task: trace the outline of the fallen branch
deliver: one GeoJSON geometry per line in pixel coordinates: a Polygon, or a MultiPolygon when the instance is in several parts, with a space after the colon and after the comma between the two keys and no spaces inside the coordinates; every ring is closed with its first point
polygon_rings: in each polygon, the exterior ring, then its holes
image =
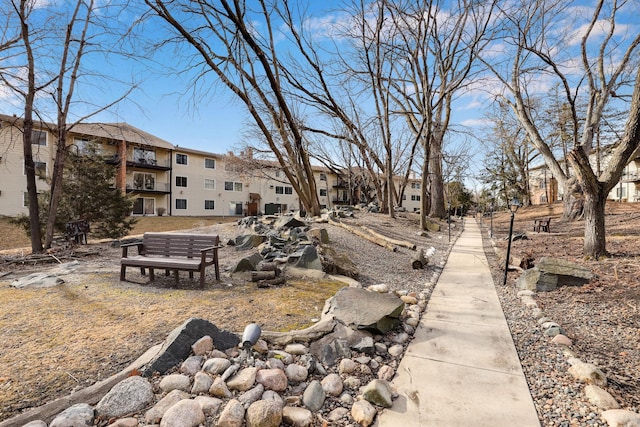
{"type": "Polygon", "coordinates": [[[383,235],[363,225],[362,228],[378,238],[385,240],[391,244],[399,246],[408,248],[412,250],[416,250],[416,245],[410,242],[401,240],[397,240],[383,235]]]}
{"type": "Polygon", "coordinates": [[[385,248],[393,252],[397,252],[397,248],[386,240],[378,238],[370,234],[360,230],[354,227],[349,226],[336,220],[332,220],[331,222],[336,225],[349,231],[356,235],[385,248]]]}

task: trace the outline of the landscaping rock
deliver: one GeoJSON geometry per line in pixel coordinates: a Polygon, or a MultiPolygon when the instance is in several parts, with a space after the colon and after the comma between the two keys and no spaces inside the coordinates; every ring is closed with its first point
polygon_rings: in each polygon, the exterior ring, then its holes
{"type": "Polygon", "coordinates": [[[94,408],[86,403],[79,403],[68,408],[56,416],[51,423],[49,427],[87,427],[93,425],[94,417],[94,408]]]}
{"type": "Polygon", "coordinates": [[[145,378],[138,376],[134,376],[126,379],[115,385],[98,403],[95,408],[96,414],[101,417],[108,418],[117,418],[132,413],[140,411],[152,402],[154,398],[153,388],[150,382],[145,378]]]}
{"type": "Polygon", "coordinates": [[[164,415],[160,423],[160,427],[196,427],[205,422],[205,415],[200,405],[194,400],[190,399],[186,399],[180,401],[171,407],[164,415]]]}

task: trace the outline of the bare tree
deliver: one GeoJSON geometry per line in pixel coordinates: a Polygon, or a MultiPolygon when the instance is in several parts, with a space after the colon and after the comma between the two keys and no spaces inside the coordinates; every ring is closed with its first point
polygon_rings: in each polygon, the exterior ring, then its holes
{"type": "MultiPolygon", "coordinates": [[[[111,47],[128,34],[127,29],[114,24],[113,18],[118,15],[118,9],[123,6],[112,2],[107,3],[98,11],[93,0],[81,0],[56,6],[30,1],[12,0],[14,19],[21,24],[21,44],[13,49],[15,61],[22,61],[9,72],[2,72],[2,81],[24,104],[24,114],[22,121],[23,141],[29,203],[30,230],[33,252],[40,252],[51,245],[61,192],[64,167],[69,147],[67,135],[74,125],[111,107],[126,97],[136,86],[131,83],[124,83],[123,94],[108,103],[93,104],[87,90],[77,92],[79,84],[99,86],[98,80],[107,78],[107,73],[80,67],[91,59],[90,54],[98,54],[102,60],[116,51],[111,47]],[[56,148],[53,168],[50,181],[51,194],[46,212],[46,223],[43,246],[33,157],[31,136],[34,125],[34,116],[38,117],[38,126],[54,135],[56,148]],[[33,13],[36,7],[40,8],[38,17],[34,18],[33,13]],[[49,115],[55,115],[55,120],[44,120],[49,115]],[[76,113],[72,120],[70,116],[75,108],[76,113]]],[[[95,88],[91,88],[91,92],[97,92],[95,88]]],[[[114,78],[108,77],[114,83],[114,78]]]]}
{"type": "Polygon", "coordinates": [[[538,0],[534,2],[516,2],[508,9],[502,9],[503,28],[507,35],[500,46],[512,46],[514,50],[485,59],[488,65],[505,90],[502,100],[511,106],[532,143],[541,154],[546,164],[564,189],[565,201],[565,216],[570,216],[576,197],[584,207],[585,226],[584,255],[596,258],[606,254],[604,211],[607,195],[621,177],[623,170],[639,143],[636,124],[638,109],[636,99],[640,75],[636,76],[636,84],[633,94],[629,93],[630,72],[637,69],[637,56],[640,34],[617,33],[617,21],[633,3],[597,1],[583,28],[569,20],[579,15],[573,2],[538,0]],[[536,85],[548,84],[554,78],[560,85],[571,124],[567,129],[572,146],[566,154],[566,170],[543,137],[529,100],[536,85]],[[600,174],[596,174],[589,158],[593,151],[596,134],[602,123],[606,106],[614,100],[620,101],[631,99],[626,130],[613,152],[610,161],[600,174]],[[586,99],[585,114],[579,114],[579,99],[586,99]],[[570,56],[572,43],[576,38],[579,42],[574,56],[570,56]],[[582,28],[581,34],[573,32],[575,27],[582,28]],[[569,48],[558,49],[561,45],[569,48]]]}
{"type": "Polygon", "coordinates": [[[181,45],[186,43],[201,60],[197,62],[203,66],[200,78],[209,70],[213,71],[219,81],[229,89],[245,106],[300,199],[306,211],[313,215],[320,215],[320,207],[311,162],[303,132],[302,119],[296,112],[295,104],[287,95],[285,73],[287,65],[281,62],[287,55],[278,51],[276,40],[278,36],[275,20],[287,16],[287,10],[280,9],[278,3],[265,0],[257,1],[255,9],[249,8],[243,0],[199,1],[178,1],[144,0],[153,13],[170,25],[177,36],[171,40],[181,45]],[[255,25],[261,25],[261,31],[257,31],[255,25]]]}
{"type": "Polygon", "coordinates": [[[423,194],[421,212],[421,226],[426,227],[426,214],[441,218],[445,216],[443,165],[445,136],[450,132],[452,104],[456,97],[472,80],[478,56],[489,38],[488,27],[491,21],[494,2],[479,2],[463,0],[449,4],[435,0],[388,2],[388,10],[394,25],[398,28],[399,40],[395,48],[400,51],[399,55],[406,59],[397,70],[390,82],[397,108],[404,116],[414,136],[415,143],[422,145],[425,155],[421,170],[423,194]]]}

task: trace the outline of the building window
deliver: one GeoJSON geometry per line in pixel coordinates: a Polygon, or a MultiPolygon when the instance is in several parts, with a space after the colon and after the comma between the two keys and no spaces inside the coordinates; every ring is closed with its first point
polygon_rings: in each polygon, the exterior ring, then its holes
{"type": "Polygon", "coordinates": [[[411,188],[414,189],[420,189],[420,183],[416,182],[412,182],[411,184],[411,188]]]}
{"type": "Polygon", "coordinates": [[[184,210],[187,209],[187,199],[176,199],[176,209],[184,210]]]}
{"type": "Polygon", "coordinates": [[[420,201],[420,195],[411,195],[411,200],[414,201],[420,201]]]}
{"type": "Polygon", "coordinates": [[[215,201],[213,200],[205,200],[205,210],[214,210],[215,208],[215,201]]]}
{"type": "Polygon", "coordinates": [[[238,182],[226,181],[225,182],[225,191],[231,191],[242,192],[243,190],[243,184],[238,182]]]}
{"type": "Polygon", "coordinates": [[[187,177],[180,176],[176,176],[176,186],[179,187],[187,187],[187,177]]]}
{"type": "Polygon", "coordinates": [[[327,181],[327,177],[325,173],[320,173],[319,176],[320,181],[327,181]]]}
{"type": "Polygon", "coordinates": [[[327,194],[327,190],[325,189],[320,189],[319,191],[319,195],[322,196],[326,196],[327,194]]]}
{"type": "MultiPolygon", "coordinates": [[[[35,175],[36,177],[41,179],[45,179],[47,175],[47,166],[46,162],[44,162],[34,161],[34,165],[35,175]]],[[[26,175],[26,164],[23,170],[24,175],[26,175]]]]}
{"type": "Polygon", "coordinates": [[[205,158],[205,165],[204,163],[205,168],[211,169],[215,169],[216,168],[216,164],[215,159],[209,158],[205,158]]]}
{"type": "Polygon", "coordinates": [[[31,141],[32,145],[46,146],[46,132],[41,130],[32,130],[31,135],[31,141]]]}
{"type": "Polygon", "coordinates": [[[155,212],[155,199],[151,198],[137,198],[134,202],[132,213],[135,215],[153,215],[155,212]]]}
{"type": "Polygon", "coordinates": [[[155,190],[155,174],[147,173],[134,173],[133,178],[133,188],[140,190],[155,190]]]}
{"type": "Polygon", "coordinates": [[[403,201],[406,200],[406,194],[404,194],[403,193],[402,198],[403,201]]]}
{"type": "Polygon", "coordinates": [[[275,193],[278,194],[293,194],[292,189],[292,187],[284,186],[276,186],[275,189],[275,193]]]}
{"type": "Polygon", "coordinates": [[[275,177],[278,178],[280,177],[281,172],[278,170],[276,170],[275,173],[275,177]]]}
{"type": "Polygon", "coordinates": [[[208,190],[215,190],[215,180],[211,179],[204,179],[204,188],[208,190]]]}
{"type": "Polygon", "coordinates": [[[188,158],[186,154],[176,154],[176,164],[185,165],[189,164],[188,163],[188,158]]]}
{"type": "Polygon", "coordinates": [[[140,148],[135,147],[133,151],[133,161],[136,163],[144,164],[157,165],[156,156],[155,151],[146,149],[140,148]]]}

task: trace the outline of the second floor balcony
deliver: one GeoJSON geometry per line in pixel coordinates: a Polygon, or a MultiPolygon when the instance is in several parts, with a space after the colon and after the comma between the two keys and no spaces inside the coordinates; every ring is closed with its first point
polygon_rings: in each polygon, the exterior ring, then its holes
{"type": "Polygon", "coordinates": [[[170,193],[170,187],[169,183],[163,182],[159,182],[151,181],[143,182],[135,181],[133,182],[127,182],[126,187],[127,192],[135,192],[139,193],[143,192],[156,193],[170,193]]]}

